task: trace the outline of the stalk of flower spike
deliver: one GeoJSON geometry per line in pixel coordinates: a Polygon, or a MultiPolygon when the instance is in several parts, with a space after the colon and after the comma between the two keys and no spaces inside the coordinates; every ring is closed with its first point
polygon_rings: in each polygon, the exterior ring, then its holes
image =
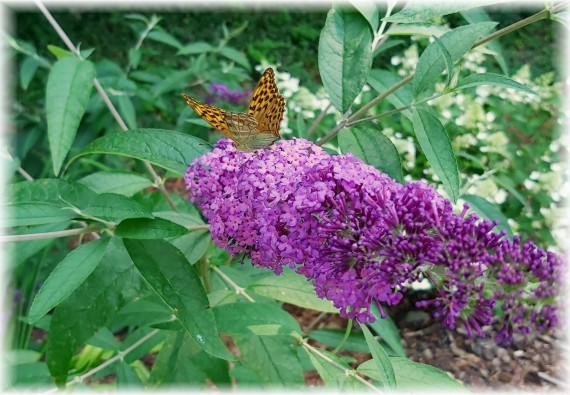
{"type": "Polygon", "coordinates": [[[197,204],[210,224],[212,236],[217,245],[234,254],[244,253],[250,256],[253,264],[270,268],[278,275],[286,264],[311,280],[319,297],[330,299],[343,316],[365,322],[375,320],[370,310],[372,303],[394,305],[400,302],[409,284],[426,276],[433,281],[439,295],[433,300],[420,302],[418,306],[434,308],[434,313],[448,328],[455,328],[458,322],[462,322],[470,335],[484,335],[484,328],[497,321],[501,327],[496,340],[502,343],[510,341],[514,332],[527,333],[532,327],[542,330],[555,326],[558,320],[554,302],[558,293],[556,283],[562,269],[562,257],[540,250],[532,241],[521,246],[519,238],[508,240],[503,233],[492,231],[496,224],[472,214],[466,217],[467,205],[459,216],[454,213],[451,203],[424,182],[414,182],[403,185],[349,154],[332,156],[310,142],[302,139],[282,141],[269,149],[248,153],[238,152],[230,141],[224,139],[217,143],[214,151],[197,159],[188,169],[185,178],[191,201],[197,204]],[[504,317],[499,321],[495,309],[500,304],[504,317]]]}

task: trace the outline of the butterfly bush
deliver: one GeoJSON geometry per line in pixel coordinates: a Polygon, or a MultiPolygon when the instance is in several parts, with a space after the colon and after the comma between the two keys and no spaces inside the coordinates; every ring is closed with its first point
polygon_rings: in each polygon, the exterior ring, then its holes
{"type": "Polygon", "coordinates": [[[534,329],[542,331],[554,327],[559,321],[556,304],[563,264],[563,257],[539,248],[531,241],[523,243],[518,237],[508,239],[503,232],[493,231],[496,223],[480,218],[475,214],[467,214],[468,206],[459,214],[454,213],[451,203],[424,182],[410,182],[402,185],[350,154],[333,156],[307,140],[297,139],[282,141],[268,149],[247,153],[237,151],[231,141],[222,138],[213,151],[195,160],[186,172],[185,181],[192,202],[197,204],[209,222],[212,236],[216,244],[234,254],[244,253],[251,258],[253,264],[271,269],[278,275],[287,265],[311,280],[319,297],[331,300],[343,316],[365,323],[374,321],[370,304],[385,305],[394,305],[400,302],[411,283],[427,278],[434,284],[438,295],[433,299],[419,302],[418,307],[430,307],[447,328],[453,328],[462,323],[469,335],[483,335],[490,324],[499,324],[496,341],[503,344],[511,342],[514,333],[527,333],[534,329]]]}

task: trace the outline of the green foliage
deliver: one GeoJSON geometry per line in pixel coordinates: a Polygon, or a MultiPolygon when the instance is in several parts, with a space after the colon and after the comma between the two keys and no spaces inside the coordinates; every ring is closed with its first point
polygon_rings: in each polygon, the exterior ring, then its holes
{"type": "Polygon", "coordinates": [[[88,378],[89,387],[132,389],[189,386],[199,389],[303,387],[305,371],[317,370],[327,388],[355,390],[377,388],[401,390],[464,390],[463,386],[439,369],[407,360],[396,325],[387,317],[370,325],[377,338],[364,326],[345,336],[344,330],[316,329],[307,334],[283,303],[332,315],[339,312],[328,300],[318,298],[308,280],[288,269],[282,276],[240,261],[214,245],[199,211],[187,201],[178,181],[195,158],[207,152],[220,136],[187,107],[178,95],[184,91],[231,111],[243,111],[248,104],[216,96],[212,84],[222,84],[235,93],[250,91],[263,67],[276,67],[277,83],[288,104],[281,132],[283,138],[302,137],[321,143],[330,153],[351,153],[400,182],[424,178],[437,184],[452,201],[466,201],[482,216],[498,220],[497,229],[534,238],[539,243],[556,244],[554,221],[564,196],[559,193],[560,137],[554,126],[559,115],[561,85],[547,46],[536,43],[536,36],[552,38],[550,25],[528,25],[545,34],[526,34],[523,29],[474,49],[473,45],[484,35],[524,17],[485,11],[472,5],[409,5],[385,19],[386,9],[373,2],[355,2],[352,6],[307,12],[288,10],[252,10],[242,5],[222,12],[196,10],[182,14],[54,13],[64,30],[87,48],[80,48],[81,60],[65,47],[40,13],[16,12],[15,36],[6,35],[17,75],[10,82],[15,93],[11,116],[17,130],[7,158],[1,157],[11,183],[4,189],[2,227],[19,241],[7,243],[11,250],[9,294],[20,293],[10,316],[8,358],[10,387],[69,386],[88,378]],[[370,353],[372,360],[360,364],[325,349],[340,349],[370,353]],[[95,76],[117,111],[116,115],[92,86],[95,76]],[[31,336],[32,329],[48,336],[44,345],[31,336]],[[308,336],[324,345],[317,349],[305,342],[308,336]],[[101,371],[93,370],[106,361],[112,362],[101,371]],[[383,94],[370,108],[361,109],[383,94]],[[366,384],[358,375],[372,379],[366,384]]]}

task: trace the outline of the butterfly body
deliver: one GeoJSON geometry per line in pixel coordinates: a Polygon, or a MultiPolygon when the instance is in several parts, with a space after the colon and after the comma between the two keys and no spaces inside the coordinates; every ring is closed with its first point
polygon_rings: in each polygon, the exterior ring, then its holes
{"type": "Polygon", "coordinates": [[[279,94],[274,78],[273,70],[269,67],[263,74],[254,91],[248,108],[247,113],[231,112],[206,104],[197,101],[189,96],[181,94],[185,101],[195,112],[217,130],[232,140],[237,148],[242,151],[250,152],[260,148],[267,148],[280,138],[279,130],[285,107],[284,97],[279,94]]]}

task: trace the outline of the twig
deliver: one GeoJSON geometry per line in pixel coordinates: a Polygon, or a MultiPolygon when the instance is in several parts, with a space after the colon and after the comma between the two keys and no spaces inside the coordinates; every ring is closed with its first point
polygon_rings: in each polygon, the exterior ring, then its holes
{"type": "Polygon", "coordinates": [[[213,270],[229,285],[236,291],[236,294],[242,295],[244,298],[250,302],[255,303],[255,300],[248,295],[245,291],[244,288],[241,287],[236,283],[229,277],[218,268],[216,266],[212,266],[213,270]]]}
{"type": "MultiPolygon", "coordinates": [[[[40,10],[66,45],[68,49],[81,59],[82,59],[81,55],[77,47],[73,43],[58,23],[53,17],[47,8],[42,4],[40,0],[34,0],[35,4],[40,10]]],[[[105,91],[96,78],[92,82],[105,103],[122,130],[127,131],[128,127],[118,112],[105,91]]],[[[168,194],[163,181],[155,171],[151,164],[147,161],[143,160],[144,165],[153,178],[156,185],[162,193],[173,211],[178,211],[174,203],[168,194]]]]}
{"type": "Polygon", "coordinates": [[[374,391],[378,393],[382,393],[382,391],[357,374],[354,370],[350,369],[346,369],[346,368],[319,351],[319,350],[312,346],[307,343],[307,341],[303,341],[302,345],[307,351],[312,353],[318,356],[322,359],[339,369],[343,371],[347,376],[351,376],[374,391]]]}
{"type": "Polygon", "coordinates": [[[332,105],[331,101],[328,104],[321,112],[313,122],[309,128],[306,133],[308,137],[309,136],[311,135],[321,122],[324,117],[326,116],[328,111],[332,105]]]}
{"type": "Polygon", "coordinates": [[[199,225],[194,225],[186,226],[186,229],[189,231],[208,230],[210,229],[210,225],[208,224],[201,224],[199,225]]]}
{"type": "Polygon", "coordinates": [[[8,235],[0,236],[0,242],[13,242],[34,240],[54,238],[58,238],[63,237],[90,233],[93,231],[85,227],[82,228],[68,229],[60,231],[37,233],[16,235],[8,235]]]}

